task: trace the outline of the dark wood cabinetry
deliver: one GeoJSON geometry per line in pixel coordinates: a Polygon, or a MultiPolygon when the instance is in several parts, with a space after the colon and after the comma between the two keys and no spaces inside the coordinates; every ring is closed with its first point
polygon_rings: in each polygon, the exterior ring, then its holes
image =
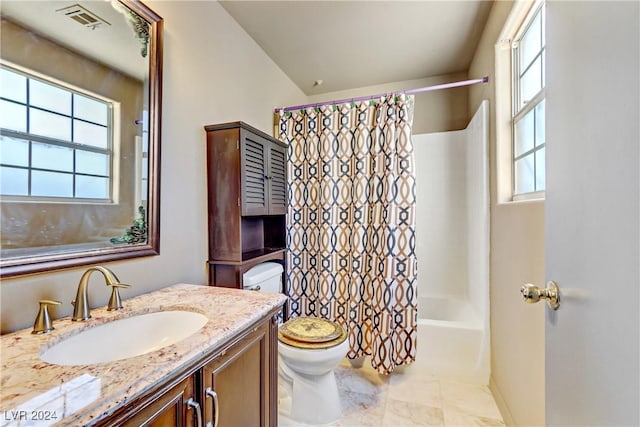
{"type": "Polygon", "coordinates": [[[253,131],[241,127],[239,134],[241,157],[241,199],[242,215],[286,215],[286,146],[272,138],[268,139],[253,131]]]}
{"type": "MultiPolygon", "coordinates": [[[[195,400],[195,375],[190,375],[168,391],[155,395],[148,406],[140,405],[144,407],[122,423],[123,426],[130,427],[148,426],[157,427],[180,426],[194,426],[193,418],[197,418],[197,413],[193,412],[198,409],[199,404],[195,400]]],[[[130,408],[135,411],[136,403],[130,408]]]]}
{"type": "Polygon", "coordinates": [[[284,263],[285,239],[285,218],[287,206],[286,146],[269,135],[242,122],[232,122],[223,124],[204,126],[207,133],[207,168],[209,251],[209,285],[242,288],[242,274],[260,262],[272,260],[284,263]]]}
{"type": "MultiPolygon", "coordinates": [[[[274,425],[275,419],[270,422],[270,412],[268,406],[263,403],[268,402],[272,392],[268,383],[264,381],[264,372],[268,372],[273,361],[270,358],[268,337],[270,332],[263,327],[256,330],[240,342],[224,356],[216,359],[204,366],[203,371],[203,386],[206,404],[203,409],[206,420],[218,420],[219,426],[259,426],[274,425]],[[216,405],[212,404],[214,390],[218,401],[216,405]]],[[[278,357],[276,352],[274,359],[278,357]]]]}
{"type": "Polygon", "coordinates": [[[237,426],[276,427],[277,420],[277,319],[272,314],[245,331],[221,349],[207,355],[188,368],[174,375],[142,398],[134,400],[111,416],[97,424],[106,426],[133,426],[176,427],[205,425],[210,426],[237,426]]]}

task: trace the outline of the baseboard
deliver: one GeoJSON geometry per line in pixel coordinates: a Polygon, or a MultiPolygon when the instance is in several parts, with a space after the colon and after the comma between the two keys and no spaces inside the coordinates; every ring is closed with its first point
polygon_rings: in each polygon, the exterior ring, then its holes
{"type": "Polygon", "coordinates": [[[502,416],[504,422],[507,427],[515,427],[516,425],[511,414],[507,405],[499,389],[494,380],[493,376],[490,376],[489,388],[492,393],[497,406],[502,416]]]}

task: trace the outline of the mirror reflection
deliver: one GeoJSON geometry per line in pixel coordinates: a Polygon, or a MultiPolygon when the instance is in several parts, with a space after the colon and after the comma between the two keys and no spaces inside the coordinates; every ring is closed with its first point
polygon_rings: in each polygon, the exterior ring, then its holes
{"type": "MultiPolygon", "coordinates": [[[[148,249],[157,254],[157,242],[151,242],[158,230],[150,230],[149,217],[156,218],[154,196],[157,189],[150,176],[157,165],[148,163],[159,155],[152,151],[157,144],[159,120],[149,121],[160,114],[152,109],[158,104],[159,91],[149,90],[159,86],[159,76],[150,74],[150,70],[160,73],[153,61],[159,59],[153,40],[153,22],[144,18],[145,7],[138,2],[93,1],[3,1],[1,26],[2,38],[0,69],[0,187],[1,243],[0,262],[5,276],[8,267],[27,264],[36,265],[44,260],[55,260],[57,255],[69,260],[90,256],[116,254],[115,259],[151,253],[135,253],[135,249],[148,249]]],[[[53,267],[81,264],[72,260],[53,267]]],[[[90,258],[81,263],[93,262],[90,258]]]]}

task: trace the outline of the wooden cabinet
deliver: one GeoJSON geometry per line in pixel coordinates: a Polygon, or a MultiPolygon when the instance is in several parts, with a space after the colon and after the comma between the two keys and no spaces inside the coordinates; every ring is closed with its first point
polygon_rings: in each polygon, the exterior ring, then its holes
{"type": "Polygon", "coordinates": [[[286,147],[280,142],[272,138],[268,139],[254,131],[240,127],[239,134],[241,161],[241,197],[242,216],[257,215],[286,215],[286,147]]]}
{"type": "Polygon", "coordinates": [[[271,411],[264,403],[269,401],[275,391],[270,389],[270,384],[264,380],[264,373],[271,369],[271,364],[277,360],[277,353],[270,355],[269,331],[264,328],[259,328],[249,335],[223,356],[216,359],[206,365],[203,369],[203,387],[205,391],[205,405],[203,411],[206,422],[210,421],[215,425],[216,416],[220,426],[256,426],[275,425],[275,412],[271,411]],[[213,404],[216,399],[218,404],[213,404]]]}
{"type": "Polygon", "coordinates": [[[242,122],[234,122],[205,126],[207,137],[207,168],[209,255],[209,285],[242,288],[242,275],[256,264],[270,260],[284,263],[286,213],[287,205],[286,146],[268,135],[242,122]]]}
{"type": "Polygon", "coordinates": [[[192,426],[277,427],[277,321],[273,313],[233,339],[221,348],[207,355],[182,371],[168,378],[144,396],[133,401],[96,425],[108,426],[152,426],[157,427],[192,426]]]}
{"type": "Polygon", "coordinates": [[[154,427],[177,426],[196,426],[198,423],[193,421],[198,417],[199,404],[195,399],[195,375],[192,375],[181,381],[178,385],[154,398],[149,405],[136,412],[122,423],[123,426],[132,427],[147,426],[154,427]]]}

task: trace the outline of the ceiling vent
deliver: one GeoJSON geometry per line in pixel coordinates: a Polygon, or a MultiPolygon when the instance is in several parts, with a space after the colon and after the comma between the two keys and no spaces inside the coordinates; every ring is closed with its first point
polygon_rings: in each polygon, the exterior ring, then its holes
{"type": "Polygon", "coordinates": [[[105,25],[112,25],[92,12],[91,12],[79,4],[76,4],[72,6],[57,10],[57,12],[61,13],[87,28],[94,30],[99,27],[105,25]]]}

